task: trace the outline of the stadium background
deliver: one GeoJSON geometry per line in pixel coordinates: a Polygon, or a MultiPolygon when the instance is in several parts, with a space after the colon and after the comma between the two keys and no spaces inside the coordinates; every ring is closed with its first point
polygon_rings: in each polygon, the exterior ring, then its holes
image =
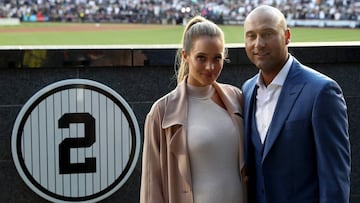
{"type": "MultiPolygon", "coordinates": [[[[154,47],[128,46],[114,46],[109,49],[105,46],[93,47],[86,46],[50,47],[26,47],[17,46],[10,48],[0,46],[0,94],[2,98],[0,102],[0,182],[0,202],[48,202],[31,190],[23,181],[17,172],[12,159],[11,150],[11,137],[13,125],[19,111],[30,97],[45,86],[61,80],[73,78],[82,78],[97,81],[106,85],[118,92],[129,103],[137,117],[142,137],[145,116],[154,101],[175,87],[173,64],[176,48],[171,46],[154,47]]],[[[350,43],[316,43],[290,46],[290,52],[300,60],[335,79],[342,86],[348,107],[350,126],[349,124],[352,152],[351,197],[351,203],[360,202],[360,115],[360,93],[357,89],[360,85],[360,43],[355,41],[350,43]]],[[[219,80],[240,87],[245,80],[256,73],[256,69],[249,62],[241,45],[234,47],[229,47],[229,55],[230,63],[226,64],[223,72],[219,80]]],[[[102,202],[138,202],[141,167],[141,155],[134,171],[124,186],[102,202]]],[[[61,21],[76,21],[77,17],[70,20],[68,15],[75,11],[71,5],[77,2],[81,5],[90,1],[77,0],[61,1],[55,11],[69,10],[69,12],[60,13],[61,21]]],[[[33,8],[39,1],[32,0],[25,1],[19,0],[15,1],[5,0],[0,3],[0,16],[5,14],[3,5],[12,4],[6,7],[6,11],[11,10],[13,4],[22,7],[29,6],[33,8]]],[[[323,1],[323,7],[330,9],[338,4],[339,13],[348,13],[342,8],[353,8],[357,1],[323,1]]],[[[162,1],[108,1],[104,0],[101,2],[138,2],[144,8],[150,8],[152,3],[157,4],[162,1]]],[[[320,2],[308,1],[308,5],[301,1],[290,1],[302,5],[299,10],[308,9],[320,2]]],[[[358,12],[355,18],[345,19],[353,22],[358,22],[358,12]]],[[[30,17],[21,16],[21,20],[30,21],[30,17]]],[[[127,19],[122,23],[138,23],[138,21],[131,21],[127,19]]],[[[142,16],[135,12],[130,18],[142,16]]],[[[55,1],[40,1],[45,5],[55,1]]],[[[257,1],[238,1],[244,4],[257,1]]],[[[184,1],[193,6],[194,1],[184,1]]],[[[327,20],[334,21],[336,15],[327,20]]],[[[161,19],[155,23],[165,23],[161,19]]],[[[223,1],[230,4],[236,1],[223,1]]],[[[98,16],[98,9],[93,16],[98,16]]],[[[100,19],[93,18],[94,23],[100,19]]],[[[170,23],[178,22],[171,19],[170,23]]],[[[101,1],[92,1],[96,4],[101,1]]],[[[127,12],[132,9],[123,9],[127,12]]],[[[241,19],[236,21],[241,24],[241,19]]],[[[180,8],[179,14],[183,13],[180,8]]],[[[17,17],[18,11],[15,16],[9,17],[17,17]]],[[[37,11],[34,15],[38,15],[37,11]]]]}
{"type": "Polygon", "coordinates": [[[328,20],[335,21],[329,25],[319,22],[312,23],[309,25],[324,26],[338,26],[357,27],[359,19],[360,2],[353,0],[296,0],[292,1],[284,0],[180,0],[168,0],[164,1],[158,0],[4,0],[0,2],[0,18],[14,18],[19,19],[24,22],[94,22],[99,23],[103,22],[126,23],[177,24],[181,24],[190,16],[200,14],[219,24],[238,24],[242,22],[249,11],[259,4],[268,4],[279,8],[285,15],[289,23],[295,25],[294,19],[307,25],[307,22],[315,22],[312,20],[319,20],[324,21],[328,20]]]}

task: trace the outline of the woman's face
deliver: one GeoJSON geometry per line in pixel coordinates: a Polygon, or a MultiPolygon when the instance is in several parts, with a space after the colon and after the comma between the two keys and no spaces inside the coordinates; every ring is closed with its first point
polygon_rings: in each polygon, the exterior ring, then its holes
{"type": "Polygon", "coordinates": [[[184,59],[188,64],[189,70],[188,79],[188,83],[195,86],[204,86],[211,85],[219,76],[223,67],[224,59],[224,45],[222,41],[219,37],[201,36],[196,38],[193,42],[191,50],[188,54],[183,51],[183,55],[184,59]]]}

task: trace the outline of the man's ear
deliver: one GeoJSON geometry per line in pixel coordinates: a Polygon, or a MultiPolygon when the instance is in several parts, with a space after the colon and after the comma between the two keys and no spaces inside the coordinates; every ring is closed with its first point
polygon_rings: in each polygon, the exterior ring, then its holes
{"type": "Polygon", "coordinates": [[[290,28],[287,28],[285,31],[285,42],[287,46],[289,44],[291,39],[291,35],[290,28]]]}

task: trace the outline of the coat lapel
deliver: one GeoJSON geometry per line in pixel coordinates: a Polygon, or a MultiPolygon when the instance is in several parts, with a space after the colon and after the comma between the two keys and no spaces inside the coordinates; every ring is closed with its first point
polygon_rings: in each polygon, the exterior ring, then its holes
{"type": "Polygon", "coordinates": [[[174,156],[177,160],[180,173],[186,182],[189,188],[191,188],[191,177],[189,165],[189,161],[187,151],[187,139],[186,135],[187,115],[188,107],[186,87],[185,79],[168,95],[167,100],[168,98],[162,123],[162,128],[168,130],[167,135],[173,135],[167,138],[168,139],[169,149],[174,156]]]}
{"type": "Polygon", "coordinates": [[[279,135],[282,128],[294,104],[305,84],[305,81],[300,78],[300,65],[295,59],[289,72],[286,80],[283,86],[278,100],[270,126],[268,130],[264,148],[263,157],[262,162],[265,158],[274,144],[279,135]]]}

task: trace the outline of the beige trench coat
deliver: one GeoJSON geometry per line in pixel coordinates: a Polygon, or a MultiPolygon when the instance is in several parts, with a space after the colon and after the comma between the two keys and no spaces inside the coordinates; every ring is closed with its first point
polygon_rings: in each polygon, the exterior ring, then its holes
{"type": "MultiPolygon", "coordinates": [[[[146,118],[144,132],[144,141],[142,161],[142,170],[140,200],[141,203],[193,203],[193,198],[191,176],[186,136],[187,128],[187,120],[188,104],[185,80],[172,91],[154,103],[146,118]]],[[[236,126],[240,137],[239,150],[239,168],[243,185],[244,203],[246,198],[246,182],[244,166],[244,144],[243,114],[242,107],[243,97],[240,89],[230,85],[215,82],[213,85],[225,105],[227,110],[236,126]]]]}

